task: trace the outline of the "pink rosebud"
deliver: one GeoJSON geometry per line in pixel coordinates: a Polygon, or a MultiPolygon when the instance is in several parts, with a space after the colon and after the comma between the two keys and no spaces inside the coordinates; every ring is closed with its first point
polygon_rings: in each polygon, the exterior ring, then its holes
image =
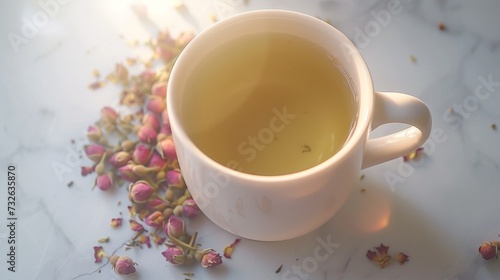
{"type": "Polygon", "coordinates": [[[149,161],[151,151],[150,151],[148,146],[140,144],[136,146],[132,156],[133,161],[137,164],[144,165],[146,165],[149,161]]]}
{"type": "Polygon", "coordinates": [[[124,180],[129,182],[133,182],[137,181],[138,177],[137,176],[133,171],[134,164],[128,164],[118,168],[117,172],[120,178],[124,179],[124,180]]]}
{"type": "Polygon", "coordinates": [[[119,256],[121,257],[115,256],[110,257],[110,262],[116,274],[121,275],[130,275],[136,272],[135,264],[136,265],[137,265],[133,260],[126,256],[119,256]]]}
{"type": "Polygon", "coordinates": [[[100,190],[105,191],[109,190],[113,185],[113,180],[112,175],[111,173],[107,173],[98,176],[95,181],[95,186],[97,186],[100,190]]]}
{"type": "Polygon", "coordinates": [[[81,169],[81,175],[84,176],[85,176],[94,172],[95,170],[95,166],[82,166],[81,169]]]}
{"type": "Polygon", "coordinates": [[[479,248],[479,252],[481,255],[485,260],[489,260],[494,258],[498,258],[498,247],[494,244],[491,242],[484,242],[479,248]]]}
{"type": "Polygon", "coordinates": [[[153,83],[156,79],[156,75],[155,71],[154,71],[150,69],[145,69],[140,75],[140,79],[145,82],[148,83],[153,83]]]}
{"type": "Polygon", "coordinates": [[[110,158],[109,162],[113,167],[118,168],[123,166],[127,164],[132,158],[130,154],[127,152],[121,151],[116,153],[110,158]]]}
{"type": "Polygon", "coordinates": [[[130,186],[130,195],[133,201],[137,203],[143,203],[149,200],[152,195],[153,195],[154,191],[154,189],[145,181],[141,180],[136,182],[130,186]]]}
{"type": "Polygon", "coordinates": [[[92,144],[90,145],[85,145],[84,148],[86,154],[88,158],[95,162],[99,162],[105,152],[105,148],[102,146],[98,144],[92,144]]]}
{"type": "Polygon", "coordinates": [[[90,141],[98,143],[99,142],[100,142],[103,136],[102,132],[98,127],[94,126],[89,126],[87,132],[87,136],[90,141]]]}
{"type": "Polygon", "coordinates": [[[163,159],[159,153],[155,151],[152,156],[151,158],[148,166],[151,167],[158,168],[156,169],[161,170],[166,166],[167,162],[165,159],[163,159]]]}
{"type": "Polygon", "coordinates": [[[168,62],[174,58],[175,54],[174,50],[171,48],[160,46],[158,47],[157,47],[156,51],[158,55],[158,57],[164,61],[168,62]]]}
{"type": "Polygon", "coordinates": [[[161,114],[162,125],[168,127],[166,128],[170,128],[170,123],[169,116],[167,110],[164,110],[161,114]]]}
{"type": "Polygon", "coordinates": [[[172,161],[176,159],[177,159],[176,151],[175,148],[173,140],[169,136],[169,138],[163,140],[157,144],[156,149],[160,154],[163,158],[172,161]]]}
{"type": "Polygon", "coordinates": [[[157,96],[159,96],[165,98],[166,96],[167,87],[167,83],[165,82],[158,82],[154,84],[153,85],[151,89],[151,94],[157,96]]]}
{"type": "Polygon", "coordinates": [[[174,215],[171,215],[167,223],[164,228],[165,233],[170,237],[178,238],[184,235],[185,233],[185,226],[184,222],[181,218],[174,215]]]}
{"type": "Polygon", "coordinates": [[[119,114],[112,108],[108,106],[106,106],[101,109],[101,118],[104,120],[110,121],[111,123],[115,123],[119,116],[119,114]]]}
{"type": "Polygon", "coordinates": [[[129,225],[130,229],[136,232],[140,232],[145,231],[143,226],[141,224],[134,220],[130,219],[129,221],[129,225]]]}
{"type": "Polygon", "coordinates": [[[144,143],[150,144],[155,142],[156,141],[157,133],[151,126],[147,125],[142,125],[137,133],[137,135],[140,141],[144,143]]]}
{"type": "Polygon", "coordinates": [[[160,127],[160,120],[158,116],[157,115],[150,112],[149,112],[145,114],[144,115],[142,118],[142,124],[144,125],[148,125],[154,129],[155,131],[159,131],[160,127]]]}
{"type": "Polygon", "coordinates": [[[147,225],[154,228],[158,228],[161,226],[162,226],[164,218],[161,211],[156,211],[146,217],[145,221],[146,225],[147,225]]]}
{"type": "Polygon", "coordinates": [[[161,114],[162,111],[165,110],[166,106],[166,103],[165,98],[158,96],[154,95],[150,95],[147,102],[146,108],[150,111],[157,114],[161,114]]]}
{"type": "Polygon", "coordinates": [[[185,186],[185,185],[182,174],[181,173],[179,169],[173,169],[175,170],[170,170],[166,173],[166,177],[168,185],[171,187],[176,187],[180,188],[185,186]]]}
{"type": "Polygon", "coordinates": [[[166,259],[168,262],[174,265],[180,265],[184,264],[185,260],[185,255],[183,249],[177,246],[169,246],[162,254],[166,259]]]}
{"type": "Polygon", "coordinates": [[[212,268],[222,264],[222,260],[221,256],[214,250],[212,249],[208,249],[204,251],[204,253],[201,258],[201,263],[203,267],[208,268],[212,268]]]}
{"type": "Polygon", "coordinates": [[[150,200],[146,203],[146,209],[153,210],[157,210],[163,208],[164,206],[168,206],[160,199],[158,198],[154,198],[150,200]]]}
{"type": "Polygon", "coordinates": [[[198,206],[193,199],[188,199],[184,201],[182,205],[182,209],[183,215],[189,218],[192,218],[200,214],[200,210],[198,206]]]}
{"type": "Polygon", "coordinates": [[[125,81],[127,79],[128,75],[128,71],[126,67],[122,64],[121,63],[117,63],[115,66],[115,69],[114,74],[117,79],[121,81],[125,81]]]}

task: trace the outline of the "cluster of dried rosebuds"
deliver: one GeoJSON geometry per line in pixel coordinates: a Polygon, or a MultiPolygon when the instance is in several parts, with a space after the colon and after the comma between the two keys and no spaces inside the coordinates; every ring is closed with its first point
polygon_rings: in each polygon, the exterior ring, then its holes
{"type": "Polygon", "coordinates": [[[137,264],[133,260],[126,256],[120,256],[114,255],[110,256],[106,254],[101,246],[94,246],[94,253],[95,263],[101,263],[103,258],[108,258],[116,274],[121,275],[132,275],[136,273],[136,268],[137,264]]]}
{"type": "MultiPolygon", "coordinates": [[[[87,135],[91,143],[84,147],[85,154],[94,163],[90,166],[84,166],[81,171],[83,176],[96,173],[95,186],[103,192],[129,183],[127,190],[130,203],[128,207],[131,217],[129,221],[130,229],[136,233],[127,244],[127,249],[134,247],[151,246],[151,236],[156,246],[168,246],[162,254],[171,264],[178,265],[196,260],[208,269],[222,263],[221,256],[212,249],[199,249],[195,243],[197,232],[191,236],[187,233],[184,220],[196,217],[201,212],[191,196],[182,177],[171,132],[166,106],[167,85],[171,69],[175,60],[185,46],[195,35],[188,33],[181,33],[177,39],[173,39],[167,31],[162,31],[156,39],[145,43],[153,52],[152,57],[144,63],[144,70],[137,75],[129,75],[129,69],[123,64],[116,64],[115,70],[104,81],[98,80],[90,85],[91,90],[99,88],[109,81],[120,84],[123,88],[120,104],[127,108],[127,114],[121,114],[111,107],[102,107],[100,120],[88,128],[87,135]],[[155,63],[162,67],[153,69],[155,63]],[[114,138],[115,145],[111,143],[114,138]]],[[[135,270],[135,264],[129,258],[123,257],[117,258],[109,257],[117,274],[128,274],[135,270]]],[[[121,226],[122,218],[111,219],[111,227],[116,228],[121,226]]],[[[129,65],[137,64],[137,59],[127,59],[129,65]]],[[[94,253],[102,259],[103,253],[94,253]]]]}
{"type": "MultiPolygon", "coordinates": [[[[391,263],[392,258],[388,253],[389,247],[381,243],[380,246],[376,247],[374,251],[368,250],[366,254],[366,257],[381,268],[383,269],[384,268],[391,263]]],[[[396,255],[396,260],[402,265],[406,262],[410,261],[409,260],[409,256],[401,252],[396,255]]]]}
{"type": "Polygon", "coordinates": [[[490,242],[484,242],[478,249],[480,254],[485,260],[498,259],[498,254],[500,250],[500,242],[498,241],[494,241],[490,242]]]}

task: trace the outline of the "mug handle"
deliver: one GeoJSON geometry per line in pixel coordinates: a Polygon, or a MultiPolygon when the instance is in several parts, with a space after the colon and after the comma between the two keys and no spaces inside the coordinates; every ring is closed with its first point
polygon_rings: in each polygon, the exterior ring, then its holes
{"type": "Polygon", "coordinates": [[[419,99],[406,94],[391,92],[375,92],[374,112],[372,126],[372,130],[383,124],[392,123],[402,123],[411,125],[411,127],[392,134],[372,139],[368,139],[365,148],[362,168],[367,168],[408,154],[414,151],[422,145],[428,138],[430,134],[432,125],[432,121],[430,112],[427,106],[419,99]]]}

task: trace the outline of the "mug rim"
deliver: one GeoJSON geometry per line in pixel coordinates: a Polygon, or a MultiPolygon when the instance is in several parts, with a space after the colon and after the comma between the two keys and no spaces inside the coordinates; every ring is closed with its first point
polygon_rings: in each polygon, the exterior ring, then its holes
{"type": "MultiPolygon", "coordinates": [[[[300,178],[307,177],[324,171],[349,154],[366,137],[366,131],[370,128],[373,111],[374,91],[372,79],[365,61],[356,47],[345,35],[333,26],[315,17],[295,11],[276,9],[264,9],[240,13],[219,21],[199,33],[184,49],[180,54],[171,71],[167,91],[167,110],[173,133],[176,137],[201,160],[207,163],[218,171],[245,180],[264,182],[279,182],[296,180],[300,178]],[[338,41],[344,44],[350,54],[354,69],[358,76],[359,87],[359,92],[354,91],[354,95],[358,96],[356,120],[350,134],[339,151],[334,154],[324,161],[304,170],[291,173],[276,175],[258,175],[232,169],[214,160],[204,153],[190,138],[180,123],[179,106],[174,106],[174,97],[177,85],[178,75],[186,75],[180,72],[179,68],[188,55],[196,54],[196,48],[205,43],[205,38],[231,24],[242,21],[260,18],[293,18],[311,22],[324,30],[329,29],[332,37],[337,37],[338,41]]],[[[358,168],[361,169],[361,160],[358,168]]]]}

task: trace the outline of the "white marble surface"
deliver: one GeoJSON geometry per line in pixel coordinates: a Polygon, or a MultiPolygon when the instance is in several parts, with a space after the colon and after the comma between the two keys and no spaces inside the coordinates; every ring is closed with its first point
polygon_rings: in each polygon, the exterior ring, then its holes
{"type": "MultiPolygon", "coordinates": [[[[126,253],[139,263],[137,279],[184,279],[183,272],[195,272],[193,279],[425,279],[445,280],[500,279],[500,261],[483,261],[476,250],[483,241],[500,239],[500,202],[500,132],[490,128],[493,123],[500,124],[500,2],[495,0],[420,1],[402,0],[394,13],[384,19],[376,19],[382,10],[387,15],[389,1],[250,0],[247,6],[241,0],[200,0],[185,1],[190,14],[180,14],[172,8],[173,1],[77,0],[61,1],[46,23],[15,49],[8,39],[9,32],[22,34],[23,20],[43,11],[38,1],[3,0],[0,10],[0,164],[1,168],[0,221],[0,279],[116,279],[109,264],[97,272],[99,265],[93,263],[93,248],[97,239],[108,235],[113,238],[104,248],[117,248],[131,236],[126,224],[121,230],[110,230],[108,221],[122,211],[127,218],[126,202],[117,207],[117,200],[127,201],[125,196],[92,191],[92,177],[80,177],[79,167],[89,162],[79,158],[87,125],[95,121],[102,105],[117,105],[119,92],[113,86],[91,92],[86,86],[93,80],[91,73],[95,67],[103,73],[110,72],[115,63],[134,53],[126,42],[134,39],[143,40],[151,36],[152,26],[140,21],[130,9],[131,4],[141,2],[150,6],[150,18],[158,26],[178,32],[184,30],[199,31],[211,24],[210,15],[215,14],[224,17],[241,11],[264,8],[279,8],[299,11],[329,20],[357,44],[372,72],[376,89],[407,92],[420,98],[430,106],[434,122],[434,136],[426,145],[426,157],[409,165],[399,159],[362,171],[365,176],[340,212],[320,229],[306,236],[289,241],[266,243],[242,240],[232,258],[216,269],[208,271],[198,267],[173,267],[165,262],[158,249],[131,250],[126,253]],[[17,273],[7,272],[6,168],[10,163],[17,167],[17,273]],[[367,260],[365,252],[381,242],[390,246],[390,253],[405,252],[411,260],[402,266],[395,262],[382,270],[367,260]],[[318,267],[309,266],[319,239],[330,240],[338,245],[318,267]],[[472,97],[485,78],[495,82],[478,90],[480,100],[472,97]],[[64,173],[54,171],[54,162],[67,166],[64,173]],[[440,21],[446,24],[445,32],[437,28],[440,21]],[[301,273],[293,273],[293,267],[303,267],[301,273]],[[361,37],[358,30],[363,30],[367,37],[361,37]],[[281,264],[282,272],[274,273],[281,264]],[[447,111],[453,106],[455,114],[447,111]],[[66,185],[74,180],[72,188],[66,185]]],[[[220,250],[235,239],[203,217],[198,217],[189,228],[200,230],[199,242],[220,250]]],[[[392,130],[386,126],[379,134],[392,130]]]]}

